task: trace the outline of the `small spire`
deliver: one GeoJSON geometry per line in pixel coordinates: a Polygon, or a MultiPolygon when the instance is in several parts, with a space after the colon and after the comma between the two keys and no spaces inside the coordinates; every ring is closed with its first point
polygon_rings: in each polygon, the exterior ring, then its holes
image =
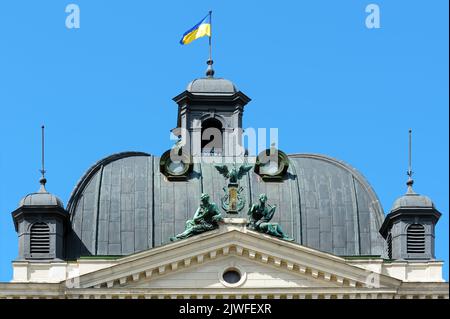
{"type": "Polygon", "coordinates": [[[41,185],[39,191],[40,193],[44,192],[46,193],[45,185],[47,181],[45,177],[45,172],[46,174],[45,167],[45,158],[44,140],[45,134],[44,136],[45,127],[43,124],[41,127],[41,165],[42,165],[40,170],[41,174],[41,177],[39,181],[41,185]]]}
{"type": "Polygon", "coordinates": [[[207,63],[208,67],[207,68],[206,75],[208,78],[212,78],[213,77],[215,72],[214,71],[212,66],[213,62],[212,58],[208,59],[207,63]]]}
{"type": "Polygon", "coordinates": [[[413,130],[409,129],[409,143],[408,162],[408,169],[407,174],[408,178],[407,183],[406,182],[408,188],[407,190],[407,194],[415,194],[415,193],[412,187],[414,183],[414,181],[412,178],[413,173],[412,168],[412,131],[413,130]]]}

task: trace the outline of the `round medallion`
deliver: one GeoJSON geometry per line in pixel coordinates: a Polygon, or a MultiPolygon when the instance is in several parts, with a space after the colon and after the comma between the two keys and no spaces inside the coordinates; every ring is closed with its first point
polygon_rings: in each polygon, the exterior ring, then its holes
{"type": "Polygon", "coordinates": [[[260,172],[261,174],[272,175],[276,175],[279,170],[279,166],[277,161],[268,161],[268,162],[261,165],[260,168],[260,172]]]}
{"type": "Polygon", "coordinates": [[[271,181],[280,181],[286,176],[289,165],[289,160],[286,154],[283,152],[274,148],[270,148],[272,149],[267,149],[259,154],[256,160],[255,168],[255,172],[263,178],[263,180],[271,181]]]}
{"type": "Polygon", "coordinates": [[[166,163],[166,168],[169,173],[175,175],[179,175],[183,174],[186,169],[187,164],[184,163],[180,161],[168,161],[167,165],[166,163]]]}
{"type": "Polygon", "coordinates": [[[192,162],[188,156],[181,154],[172,150],[168,150],[161,156],[160,163],[160,172],[166,176],[170,180],[176,181],[177,180],[186,180],[189,174],[192,170],[193,165],[192,162]]]}

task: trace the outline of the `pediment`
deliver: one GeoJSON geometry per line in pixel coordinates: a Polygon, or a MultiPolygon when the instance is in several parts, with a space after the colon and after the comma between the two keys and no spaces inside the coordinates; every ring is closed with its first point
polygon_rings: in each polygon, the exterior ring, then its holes
{"type": "Polygon", "coordinates": [[[341,287],[350,289],[363,288],[397,288],[401,282],[391,277],[371,272],[349,264],[342,258],[294,243],[285,241],[237,226],[223,225],[220,229],[138,253],[119,259],[116,265],[80,276],[77,280],[80,288],[199,288],[229,288],[220,281],[221,274],[228,267],[233,265],[243,270],[247,277],[245,283],[235,288],[279,287],[288,288],[341,287]]]}
{"type": "Polygon", "coordinates": [[[335,282],[326,280],[319,278],[315,278],[299,272],[291,271],[283,267],[277,267],[268,263],[264,264],[251,259],[240,256],[232,255],[221,256],[203,263],[180,269],[166,274],[148,278],[141,277],[137,282],[129,281],[123,286],[126,288],[146,288],[157,289],[161,288],[172,289],[188,289],[211,288],[215,289],[226,288],[262,288],[266,287],[277,288],[313,288],[336,287],[340,286],[335,282]],[[228,283],[224,278],[223,274],[229,270],[235,270],[240,276],[239,282],[234,283],[228,283]]]}

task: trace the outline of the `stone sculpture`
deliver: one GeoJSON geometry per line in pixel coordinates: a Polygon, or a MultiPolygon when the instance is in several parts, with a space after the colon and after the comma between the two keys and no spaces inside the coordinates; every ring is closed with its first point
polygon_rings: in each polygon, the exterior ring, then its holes
{"type": "Polygon", "coordinates": [[[280,225],[276,223],[270,223],[271,219],[272,219],[276,209],[276,206],[270,206],[267,202],[267,198],[266,194],[260,194],[259,199],[259,203],[253,204],[250,208],[248,212],[249,220],[247,226],[250,229],[255,230],[259,232],[267,234],[280,238],[284,240],[292,241],[295,240],[286,235],[282,230],[280,225]]]}
{"type": "Polygon", "coordinates": [[[217,207],[215,203],[209,201],[210,199],[209,194],[202,194],[201,197],[200,205],[196,211],[193,218],[187,221],[185,227],[185,231],[175,236],[170,238],[171,241],[174,241],[187,238],[208,231],[216,229],[219,227],[219,222],[223,221],[223,218],[217,207]]]}

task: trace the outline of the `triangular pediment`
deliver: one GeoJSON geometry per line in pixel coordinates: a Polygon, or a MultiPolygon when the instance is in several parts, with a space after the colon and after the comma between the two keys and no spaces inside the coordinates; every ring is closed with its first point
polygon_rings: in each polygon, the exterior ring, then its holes
{"type": "Polygon", "coordinates": [[[348,289],[369,288],[395,288],[402,282],[391,277],[371,272],[347,263],[345,259],[300,245],[233,225],[222,225],[220,229],[121,258],[113,266],[86,274],[77,278],[79,288],[86,289],[92,288],[115,289],[135,289],[149,288],[156,289],[189,288],[242,289],[263,287],[280,288],[344,288],[348,289]],[[233,286],[223,282],[223,272],[234,267],[247,278],[239,285],[233,286]]]}
{"type": "Polygon", "coordinates": [[[209,288],[217,289],[224,288],[262,288],[266,287],[277,288],[317,288],[321,287],[340,286],[336,282],[328,281],[319,278],[315,278],[299,272],[291,271],[283,267],[277,267],[268,263],[264,264],[248,258],[232,254],[227,256],[220,256],[206,262],[181,269],[164,275],[151,278],[140,278],[137,282],[129,281],[123,286],[127,288],[150,288],[186,289],[209,288]],[[236,283],[227,282],[223,275],[230,270],[237,276],[236,283]]]}

